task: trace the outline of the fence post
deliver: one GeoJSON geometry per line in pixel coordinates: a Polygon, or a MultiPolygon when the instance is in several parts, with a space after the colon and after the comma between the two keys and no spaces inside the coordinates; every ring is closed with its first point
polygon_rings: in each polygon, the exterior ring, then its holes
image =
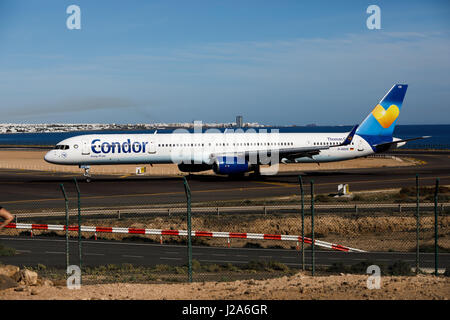
{"type": "MultiPolygon", "coordinates": [[[[74,176],[74,182],[76,187],[77,195],[78,218],[78,243],[79,263],[79,267],[81,271],[82,265],[82,247],[81,228],[81,195],[79,187],[76,179],[74,176]]],[[[81,283],[81,273],[80,275],[80,285],[81,283]]]]}
{"type": "Polygon", "coordinates": [[[315,246],[314,227],[314,182],[315,181],[311,180],[311,227],[311,237],[312,239],[311,244],[312,248],[311,252],[312,266],[312,276],[314,276],[315,270],[315,246]]]}
{"type": "Polygon", "coordinates": [[[303,186],[302,177],[300,174],[298,177],[300,186],[301,196],[301,233],[302,241],[301,245],[302,259],[302,269],[304,272],[305,268],[305,264],[304,245],[304,193],[303,186]]]}
{"type": "Polygon", "coordinates": [[[439,182],[439,178],[436,179],[435,195],[434,200],[435,204],[434,208],[435,220],[435,246],[435,276],[438,276],[438,196],[439,182]]]}
{"type": "Polygon", "coordinates": [[[420,273],[419,272],[419,256],[420,252],[419,247],[420,227],[420,212],[419,183],[419,177],[417,173],[416,175],[416,274],[420,273]]]}
{"type": "Polygon", "coordinates": [[[65,201],[65,205],[66,221],[65,228],[66,248],[66,269],[67,271],[70,264],[69,263],[69,236],[68,232],[69,226],[69,220],[68,205],[68,201],[65,190],[63,184],[60,184],[60,187],[62,191],[65,201]]]}
{"type": "Polygon", "coordinates": [[[192,282],[192,251],[191,230],[191,192],[187,181],[185,177],[183,177],[184,181],[185,192],[187,200],[187,222],[188,244],[188,278],[189,282],[192,282]]]}

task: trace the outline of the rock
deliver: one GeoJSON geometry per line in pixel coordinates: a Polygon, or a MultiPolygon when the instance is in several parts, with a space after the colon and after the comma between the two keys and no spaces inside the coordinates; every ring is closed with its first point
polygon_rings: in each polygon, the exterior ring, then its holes
{"type": "Polygon", "coordinates": [[[39,278],[37,281],[37,285],[42,286],[52,286],[54,285],[53,282],[47,279],[45,279],[39,278]]]}
{"type": "Polygon", "coordinates": [[[30,293],[32,295],[38,295],[39,292],[35,289],[32,289],[30,293]]]}
{"type": "Polygon", "coordinates": [[[20,270],[19,267],[11,265],[7,265],[3,266],[0,266],[0,275],[4,275],[11,278],[20,270]]]}
{"type": "Polygon", "coordinates": [[[43,282],[43,286],[53,286],[53,282],[51,280],[45,279],[43,282]]]}
{"type": "Polygon", "coordinates": [[[25,291],[25,287],[21,286],[22,287],[18,287],[13,290],[17,292],[21,292],[25,291]]]}
{"type": "Polygon", "coordinates": [[[23,269],[16,273],[13,277],[14,280],[20,284],[27,285],[37,285],[38,275],[36,272],[25,269],[23,269]]]}
{"type": "Polygon", "coordinates": [[[66,280],[55,280],[54,282],[53,280],[53,285],[59,287],[66,287],[67,285],[67,284],[66,280]]]}
{"type": "Polygon", "coordinates": [[[18,286],[16,282],[11,278],[3,274],[0,274],[0,290],[4,290],[10,288],[16,287],[18,286]]]}

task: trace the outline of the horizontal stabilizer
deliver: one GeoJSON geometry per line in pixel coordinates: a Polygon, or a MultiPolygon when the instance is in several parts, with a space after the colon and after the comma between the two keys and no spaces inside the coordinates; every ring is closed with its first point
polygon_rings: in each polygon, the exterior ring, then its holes
{"type": "Polygon", "coordinates": [[[419,137],[407,139],[398,140],[390,142],[382,143],[374,145],[375,147],[386,146],[394,144],[416,140],[429,138],[432,136],[421,136],[423,137],[419,137]]]}

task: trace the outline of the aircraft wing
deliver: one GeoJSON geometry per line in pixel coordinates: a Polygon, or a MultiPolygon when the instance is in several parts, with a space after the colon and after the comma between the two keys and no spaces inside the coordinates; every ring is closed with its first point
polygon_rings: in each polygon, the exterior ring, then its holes
{"type": "Polygon", "coordinates": [[[257,159],[261,155],[267,155],[267,157],[271,157],[273,153],[278,153],[279,159],[285,158],[291,160],[297,158],[303,157],[307,157],[312,158],[313,155],[319,154],[321,150],[326,150],[334,147],[338,147],[348,145],[352,142],[353,138],[358,127],[357,124],[346,137],[341,144],[335,145],[310,146],[306,147],[285,148],[275,149],[267,149],[236,152],[223,153],[217,154],[213,154],[209,157],[212,159],[222,157],[238,157],[248,159],[257,159]]]}

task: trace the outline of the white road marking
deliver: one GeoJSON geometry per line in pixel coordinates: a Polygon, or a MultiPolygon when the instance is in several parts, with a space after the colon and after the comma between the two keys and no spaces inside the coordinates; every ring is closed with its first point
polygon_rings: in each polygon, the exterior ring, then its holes
{"type": "Polygon", "coordinates": [[[218,262],[222,263],[226,262],[233,263],[248,263],[248,261],[234,261],[226,260],[228,261],[222,260],[198,260],[201,262],[218,262]]]}
{"type": "Polygon", "coordinates": [[[160,257],[160,259],[167,260],[183,260],[181,258],[177,258],[165,257],[160,257]]]}

